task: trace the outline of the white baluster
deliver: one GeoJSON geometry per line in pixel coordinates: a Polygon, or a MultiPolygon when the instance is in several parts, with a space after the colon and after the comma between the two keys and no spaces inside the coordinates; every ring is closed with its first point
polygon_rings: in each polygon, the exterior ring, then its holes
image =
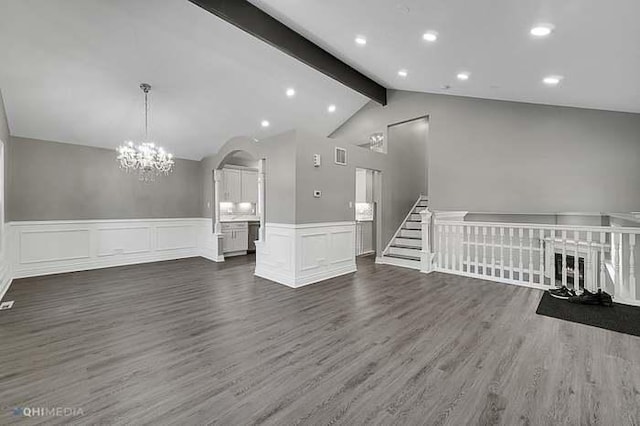
{"type": "Polygon", "coordinates": [[[457,264],[457,246],[458,248],[457,239],[457,227],[456,225],[452,225],[451,232],[452,230],[452,248],[451,252],[452,258],[451,268],[452,270],[456,270],[457,264]]]}
{"type": "Polygon", "coordinates": [[[540,228],[539,233],[539,259],[540,263],[539,276],[539,282],[541,285],[545,285],[545,277],[544,273],[545,269],[544,262],[544,238],[545,230],[540,228]]]}
{"type": "Polygon", "coordinates": [[[637,291],[636,287],[635,266],[635,244],[636,234],[631,233],[629,236],[629,253],[630,251],[629,260],[629,280],[630,294],[630,298],[635,301],[636,299],[636,291],[637,291]]]}
{"type": "Polygon", "coordinates": [[[510,267],[509,279],[513,280],[514,278],[514,270],[513,257],[514,235],[514,228],[509,228],[509,238],[510,242],[509,247],[509,269],[510,267]]]}
{"type": "Polygon", "coordinates": [[[589,279],[592,277],[592,267],[593,269],[592,261],[593,263],[592,254],[592,232],[588,230],[587,235],[587,248],[586,261],[584,269],[584,289],[588,289],[590,291],[595,291],[595,287],[593,282],[589,279]]]}
{"type": "Polygon", "coordinates": [[[556,283],[555,254],[555,229],[550,229],[550,242],[549,247],[550,255],[549,253],[550,259],[550,287],[556,287],[556,283]]]}
{"type": "Polygon", "coordinates": [[[567,258],[566,260],[567,253],[566,249],[567,244],[566,243],[567,235],[567,231],[563,230],[562,233],[562,284],[563,286],[567,286],[567,258]]]}
{"type": "Polygon", "coordinates": [[[606,266],[605,265],[605,256],[606,232],[600,232],[600,257],[599,261],[600,267],[600,279],[598,283],[598,289],[605,291],[605,275],[606,271],[605,270],[606,266]]]}
{"type": "Polygon", "coordinates": [[[472,231],[471,230],[471,226],[466,226],[467,232],[467,255],[466,260],[467,258],[466,268],[466,272],[469,273],[471,272],[471,235],[472,231]]]}
{"type": "Polygon", "coordinates": [[[519,228],[518,232],[519,238],[519,269],[518,280],[520,281],[524,281],[523,276],[523,242],[524,232],[523,228],[519,228]]]}
{"type": "Polygon", "coordinates": [[[618,238],[619,244],[617,245],[618,253],[617,260],[618,258],[618,265],[616,269],[616,273],[617,279],[619,286],[622,290],[624,297],[629,298],[629,293],[627,288],[625,288],[623,276],[623,235],[624,234],[620,233],[618,238]]]}
{"type": "Polygon", "coordinates": [[[504,274],[505,268],[504,245],[504,234],[505,236],[504,228],[500,226],[500,277],[503,278],[505,277],[505,272],[504,274]]]}
{"type": "Polygon", "coordinates": [[[459,231],[460,247],[460,251],[458,259],[459,261],[459,265],[458,269],[461,273],[463,270],[464,250],[464,227],[460,224],[458,231],[459,231]]]}
{"type": "Polygon", "coordinates": [[[579,231],[575,230],[573,234],[575,242],[574,266],[574,283],[573,288],[576,293],[579,293],[580,289],[579,275],[579,245],[580,235],[579,231]]]}
{"type": "Polygon", "coordinates": [[[442,225],[438,224],[436,226],[438,230],[438,267],[442,269],[443,263],[443,254],[442,233],[442,225]]]}
{"type": "Polygon", "coordinates": [[[496,257],[495,252],[496,246],[495,231],[495,227],[492,226],[491,229],[491,276],[494,277],[496,276],[495,271],[495,263],[496,257]]]}
{"type": "Polygon", "coordinates": [[[444,255],[444,267],[445,269],[449,269],[449,254],[450,230],[450,226],[448,225],[444,225],[445,234],[444,239],[444,244],[445,248],[444,255]]]}
{"type": "Polygon", "coordinates": [[[474,273],[478,274],[479,268],[479,227],[476,226],[474,232],[474,244],[475,260],[474,273]]]}
{"type": "Polygon", "coordinates": [[[530,285],[531,284],[533,284],[533,275],[534,270],[533,259],[533,247],[534,231],[533,229],[529,229],[529,271],[528,276],[530,285]]]}
{"type": "Polygon", "coordinates": [[[483,226],[482,230],[483,238],[482,246],[483,250],[483,256],[482,271],[483,275],[487,275],[487,266],[486,268],[487,263],[486,250],[487,246],[486,242],[487,232],[487,228],[483,226]]]}

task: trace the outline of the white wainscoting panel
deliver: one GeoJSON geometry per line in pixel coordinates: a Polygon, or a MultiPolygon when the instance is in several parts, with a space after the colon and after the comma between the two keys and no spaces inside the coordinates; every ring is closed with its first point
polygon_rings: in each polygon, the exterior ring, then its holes
{"type": "MultiPolygon", "coordinates": [[[[224,261],[223,257],[218,255],[218,237],[213,232],[211,219],[199,218],[177,218],[172,219],[96,220],[11,222],[8,227],[8,242],[5,248],[10,261],[11,277],[17,278],[157,261],[199,256],[215,261],[224,261]]],[[[2,271],[0,263],[0,275],[2,271]]]]}
{"type": "Polygon", "coordinates": [[[325,280],[334,277],[356,271],[355,254],[355,222],[332,222],[328,223],[300,224],[299,225],[270,223],[265,224],[265,242],[256,242],[256,275],[294,288],[325,280]]]}

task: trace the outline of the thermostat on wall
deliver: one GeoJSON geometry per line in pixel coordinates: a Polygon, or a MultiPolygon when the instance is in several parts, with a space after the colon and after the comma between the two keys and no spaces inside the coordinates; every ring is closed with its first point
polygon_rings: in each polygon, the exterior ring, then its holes
{"type": "Polygon", "coordinates": [[[320,198],[322,194],[323,193],[319,190],[314,190],[313,195],[316,198],[320,198]]]}

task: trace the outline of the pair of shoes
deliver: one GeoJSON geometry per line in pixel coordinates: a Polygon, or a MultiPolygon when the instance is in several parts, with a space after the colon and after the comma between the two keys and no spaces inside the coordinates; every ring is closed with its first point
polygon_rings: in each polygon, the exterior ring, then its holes
{"type": "Polygon", "coordinates": [[[568,301],[572,303],[576,303],[580,304],[591,305],[614,306],[613,305],[612,297],[608,293],[604,292],[599,288],[597,292],[593,293],[585,289],[581,295],[577,295],[569,298],[568,301]]]}
{"type": "Polygon", "coordinates": [[[576,295],[575,291],[566,287],[567,286],[561,286],[563,287],[547,290],[550,295],[556,298],[566,300],[572,297],[575,297],[576,295]]]}

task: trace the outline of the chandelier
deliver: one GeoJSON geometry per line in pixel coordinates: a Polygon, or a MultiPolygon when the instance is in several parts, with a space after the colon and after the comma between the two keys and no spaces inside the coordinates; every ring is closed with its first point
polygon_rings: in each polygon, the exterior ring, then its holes
{"type": "Polygon", "coordinates": [[[149,141],[148,134],[148,94],[151,88],[150,84],[142,83],[140,87],[144,93],[145,103],[145,137],[144,142],[137,144],[132,141],[127,141],[116,149],[118,153],[117,160],[121,168],[132,173],[137,173],[140,181],[146,182],[150,182],[154,181],[156,176],[163,175],[167,175],[173,171],[174,165],[173,155],[167,152],[161,147],[156,146],[155,143],[149,141]]]}

